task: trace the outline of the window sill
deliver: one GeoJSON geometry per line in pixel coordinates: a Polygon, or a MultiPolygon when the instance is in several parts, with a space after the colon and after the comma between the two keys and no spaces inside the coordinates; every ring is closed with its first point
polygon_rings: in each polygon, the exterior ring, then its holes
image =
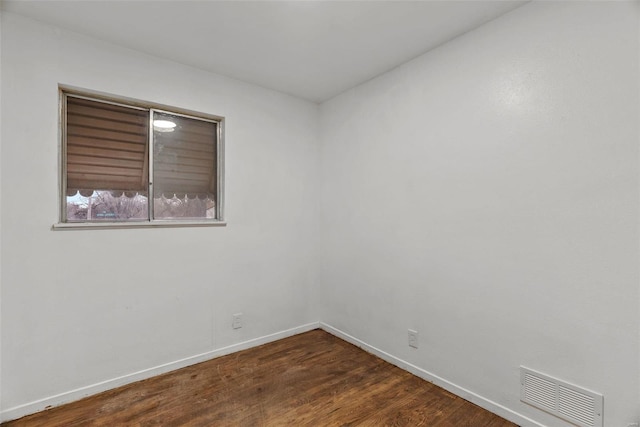
{"type": "Polygon", "coordinates": [[[157,220],[152,222],[146,221],[125,222],[83,223],[59,223],[53,224],[52,229],[56,231],[63,230],[91,230],[108,229],[163,228],[205,227],[225,226],[228,224],[224,221],[211,220],[207,221],[165,221],[157,220]]]}

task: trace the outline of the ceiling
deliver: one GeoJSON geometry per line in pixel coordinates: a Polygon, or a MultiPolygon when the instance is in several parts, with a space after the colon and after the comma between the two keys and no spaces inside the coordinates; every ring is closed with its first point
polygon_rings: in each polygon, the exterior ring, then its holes
{"type": "Polygon", "coordinates": [[[321,102],[395,67],[459,35],[471,30],[526,3],[526,1],[309,1],[157,1],[153,0],[119,1],[86,0],[82,1],[30,1],[4,0],[2,9],[137,50],[316,102],[321,102]]]}

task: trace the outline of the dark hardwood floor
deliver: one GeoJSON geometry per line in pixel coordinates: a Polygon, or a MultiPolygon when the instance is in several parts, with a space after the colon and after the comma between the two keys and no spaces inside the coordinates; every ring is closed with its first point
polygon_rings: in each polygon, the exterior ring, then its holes
{"type": "Polygon", "coordinates": [[[515,425],[428,382],[424,381],[321,330],[306,333],[188,367],[3,424],[2,427],[45,426],[49,427],[94,426],[283,426],[364,426],[503,427],[515,425]]]}

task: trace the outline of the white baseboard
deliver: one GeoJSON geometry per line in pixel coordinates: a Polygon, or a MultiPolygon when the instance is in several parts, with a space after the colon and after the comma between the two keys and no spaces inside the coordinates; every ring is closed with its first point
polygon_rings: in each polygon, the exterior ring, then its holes
{"type": "Polygon", "coordinates": [[[545,427],[545,426],[527,417],[479,395],[425,370],[366,343],[334,327],[323,322],[320,322],[320,328],[327,332],[352,344],[396,366],[440,387],[497,415],[520,426],[527,427],[545,427]]]}
{"type": "Polygon", "coordinates": [[[320,327],[320,322],[313,322],[304,325],[264,336],[192,356],[129,374],[90,385],[10,408],[0,412],[0,422],[9,421],[53,407],[72,402],[88,396],[92,395],[134,382],[142,380],[168,372],[215,358],[275,341],[312,330],[320,327]]]}

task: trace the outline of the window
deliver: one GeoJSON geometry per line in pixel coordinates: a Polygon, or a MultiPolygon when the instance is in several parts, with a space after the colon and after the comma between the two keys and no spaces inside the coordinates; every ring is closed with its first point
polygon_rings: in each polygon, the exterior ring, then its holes
{"type": "Polygon", "coordinates": [[[200,225],[222,222],[222,180],[223,118],[191,112],[178,111],[168,107],[158,107],[86,95],[62,90],[61,94],[62,116],[62,168],[61,223],[66,224],[121,225],[127,223],[160,225],[165,224],[200,225]]]}

